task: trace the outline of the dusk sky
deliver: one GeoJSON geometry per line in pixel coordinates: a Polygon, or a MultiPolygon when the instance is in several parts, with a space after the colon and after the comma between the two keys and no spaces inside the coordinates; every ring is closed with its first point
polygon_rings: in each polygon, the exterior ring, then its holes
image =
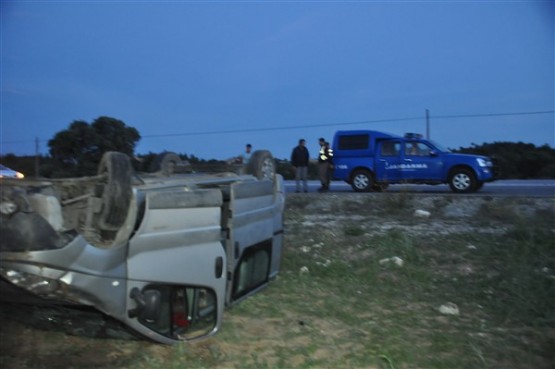
{"type": "Polygon", "coordinates": [[[431,138],[450,148],[500,141],[524,142],[555,147],[555,2],[551,1],[124,1],[1,1],[1,71],[0,154],[34,154],[37,138],[40,154],[48,154],[47,141],[76,120],[92,121],[101,116],[113,117],[137,129],[142,136],[135,153],[172,151],[205,159],[226,159],[240,154],[247,142],[256,149],[268,149],[278,158],[288,158],[299,138],[305,138],[312,157],[316,156],[319,136],[331,140],[336,130],[369,129],[398,134],[409,132],[426,133],[425,111],[429,109],[431,138]]]}

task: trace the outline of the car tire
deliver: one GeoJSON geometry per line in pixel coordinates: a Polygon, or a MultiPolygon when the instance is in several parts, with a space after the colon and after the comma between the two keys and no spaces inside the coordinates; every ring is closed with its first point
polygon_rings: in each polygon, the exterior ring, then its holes
{"type": "Polygon", "coordinates": [[[270,152],[266,150],[256,150],[251,156],[247,164],[246,169],[246,174],[250,174],[254,176],[259,179],[266,179],[274,181],[276,170],[275,160],[270,152]]]}
{"type": "Polygon", "coordinates": [[[474,173],[471,169],[467,168],[455,168],[451,173],[449,179],[449,185],[451,190],[456,193],[467,193],[475,191],[477,188],[477,182],[476,177],[474,173]]]}
{"type": "Polygon", "coordinates": [[[354,171],[352,175],[350,183],[352,187],[355,192],[367,192],[371,191],[374,185],[374,181],[372,175],[368,170],[360,169],[354,171]]]}
{"type": "Polygon", "coordinates": [[[99,163],[98,175],[107,175],[100,185],[98,197],[102,197],[102,206],[98,220],[98,225],[100,229],[110,231],[117,231],[124,223],[127,217],[132,196],[132,169],[130,161],[127,155],[117,152],[106,152],[99,163]]]}
{"type": "Polygon", "coordinates": [[[182,161],[180,157],[175,153],[171,152],[164,152],[156,157],[152,164],[150,168],[150,172],[155,172],[160,173],[166,176],[169,176],[175,173],[177,165],[182,161]]]}

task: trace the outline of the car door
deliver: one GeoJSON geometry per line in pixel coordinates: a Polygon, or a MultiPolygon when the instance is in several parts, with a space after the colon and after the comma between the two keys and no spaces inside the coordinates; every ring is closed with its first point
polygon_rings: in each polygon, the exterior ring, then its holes
{"type": "Polygon", "coordinates": [[[379,182],[388,182],[395,183],[403,180],[401,167],[402,163],[401,148],[401,140],[385,140],[379,142],[377,146],[377,151],[375,167],[375,180],[379,182]]]}
{"type": "Polygon", "coordinates": [[[201,338],[215,333],[221,325],[225,303],[226,273],[225,253],[222,242],[221,221],[221,214],[223,202],[222,192],[217,189],[186,190],[174,188],[147,192],[138,207],[143,212],[141,224],[130,241],[127,260],[127,323],[141,333],[160,342],[171,343],[181,340],[191,340],[201,338]]]}
{"type": "Polygon", "coordinates": [[[225,199],[224,214],[222,227],[226,234],[226,242],[228,278],[228,284],[226,302],[232,304],[254,293],[267,285],[268,281],[277,274],[280,266],[283,237],[283,179],[278,174],[274,180],[235,182],[230,187],[229,199],[225,199]]]}
{"type": "Polygon", "coordinates": [[[442,166],[443,162],[437,151],[426,142],[414,140],[409,140],[404,142],[403,153],[403,178],[408,181],[415,181],[440,180],[441,178],[442,166]]]}

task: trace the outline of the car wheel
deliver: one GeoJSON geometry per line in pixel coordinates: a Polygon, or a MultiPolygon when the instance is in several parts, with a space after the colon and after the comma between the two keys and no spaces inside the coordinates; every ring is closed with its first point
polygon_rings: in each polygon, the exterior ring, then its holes
{"type": "Polygon", "coordinates": [[[476,190],[477,186],[477,182],[474,174],[472,170],[465,168],[456,168],[451,174],[449,180],[449,185],[452,191],[456,193],[466,193],[471,192],[476,190]]]}
{"type": "Polygon", "coordinates": [[[251,156],[248,162],[246,169],[246,173],[254,176],[260,179],[267,179],[273,181],[276,173],[276,168],[274,159],[272,155],[269,151],[265,150],[256,150],[251,156]]]}
{"type": "Polygon", "coordinates": [[[106,175],[99,187],[98,196],[102,198],[102,206],[98,222],[98,226],[103,230],[112,231],[116,231],[122,226],[126,219],[131,201],[132,193],[132,182],[131,184],[132,168],[128,156],[122,153],[116,152],[106,152],[101,160],[98,170],[98,175],[106,175]]]}
{"type": "Polygon", "coordinates": [[[370,192],[373,187],[373,179],[372,175],[369,171],[365,170],[356,170],[352,176],[351,185],[354,191],[359,192],[370,192]]]}
{"type": "Polygon", "coordinates": [[[180,157],[175,153],[171,152],[164,152],[156,157],[156,158],[152,163],[150,170],[152,172],[158,172],[166,176],[169,176],[175,173],[177,165],[182,161],[180,157]]]}

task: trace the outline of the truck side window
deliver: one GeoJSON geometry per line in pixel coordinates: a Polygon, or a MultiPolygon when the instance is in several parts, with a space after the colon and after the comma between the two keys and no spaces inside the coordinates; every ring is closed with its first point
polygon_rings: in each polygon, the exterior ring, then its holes
{"type": "Polygon", "coordinates": [[[381,146],[380,151],[381,156],[398,156],[400,152],[400,143],[398,142],[383,142],[381,146]]]}
{"type": "Polygon", "coordinates": [[[412,156],[429,156],[431,150],[430,147],[425,144],[421,142],[409,142],[411,141],[405,143],[405,155],[412,156]]]}
{"type": "Polygon", "coordinates": [[[360,134],[358,135],[350,135],[340,136],[338,142],[338,150],[354,150],[367,149],[369,145],[369,134],[360,134]]]}

